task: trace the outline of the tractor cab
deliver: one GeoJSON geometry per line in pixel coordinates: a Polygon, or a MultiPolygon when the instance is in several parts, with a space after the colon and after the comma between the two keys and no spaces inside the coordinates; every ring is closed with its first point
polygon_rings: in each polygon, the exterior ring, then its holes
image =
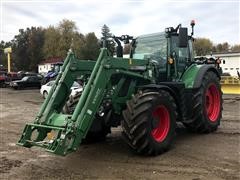
{"type": "MultiPolygon", "coordinates": [[[[182,28],[180,23],[176,28],[171,27],[165,29],[165,32],[143,35],[138,37],[133,41],[132,46],[131,57],[134,59],[143,59],[148,60],[156,66],[159,78],[159,81],[177,80],[181,77],[185,70],[188,65],[194,60],[193,51],[192,39],[193,31],[189,37],[188,33],[187,28],[182,28]]],[[[193,29],[194,23],[193,21],[191,25],[193,29]]]]}
{"type": "Polygon", "coordinates": [[[154,65],[156,70],[159,77],[163,81],[167,79],[166,77],[167,71],[168,48],[168,41],[164,32],[160,32],[162,33],[157,33],[139,36],[136,39],[132,44],[132,48],[131,57],[134,59],[143,59],[148,60],[154,65]]]}

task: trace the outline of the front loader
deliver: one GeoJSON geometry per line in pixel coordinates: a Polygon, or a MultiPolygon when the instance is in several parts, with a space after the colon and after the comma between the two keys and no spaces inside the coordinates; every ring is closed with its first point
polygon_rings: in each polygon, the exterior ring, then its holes
{"type": "Polygon", "coordinates": [[[119,37],[112,37],[117,43],[117,57],[112,57],[106,48],[102,48],[99,56],[96,62],[87,60],[78,60],[70,50],[68,54],[53,86],[48,96],[45,100],[33,123],[28,123],[25,127],[18,144],[25,147],[39,146],[50,152],[60,155],[64,155],[77,150],[83,140],[103,138],[111,131],[111,127],[122,126],[122,135],[130,147],[139,154],[156,155],[168,150],[174,139],[176,126],[176,122],[181,122],[188,128],[193,131],[203,133],[207,133],[215,131],[220,123],[222,111],[222,95],[220,85],[220,70],[218,64],[195,61],[193,53],[193,30],[194,22],[192,22],[192,32],[189,37],[188,30],[180,25],[176,28],[166,28],[165,32],[139,36],[136,38],[126,35],[119,37]],[[83,83],[83,91],[75,96],[69,99],[70,89],[75,79],[80,79],[83,83]],[[131,41],[131,52],[129,58],[123,58],[123,50],[121,41],[126,42],[131,41]]]}

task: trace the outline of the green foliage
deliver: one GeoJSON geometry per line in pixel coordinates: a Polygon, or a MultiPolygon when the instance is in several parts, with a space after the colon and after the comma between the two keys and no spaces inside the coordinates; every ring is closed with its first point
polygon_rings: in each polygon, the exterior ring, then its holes
{"type": "Polygon", "coordinates": [[[19,30],[19,34],[15,36],[14,40],[12,42],[12,50],[13,48],[12,58],[13,68],[20,70],[32,71],[36,71],[37,70],[37,66],[41,61],[43,58],[42,49],[44,41],[44,31],[42,28],[30,27],[32,28],[28,28],[25,30],[21,29],[19,30]]]}
{"type": "Polygon", "coordinates": [[[77,27],[75,23],[75,22],[68,20],[64,20],[59,23],[57,27],[55,27],[51,26],[46,29],[45,35],[44,52],[44,57],[46,58],[55,57],[59,57],[63,58],[66,57],[68,50],[71,48],[79,59],[80,58],[95,60],[97,58],[99,49],[100,48],[97,37],[96,37],[94,33],[90,33],[85,36],[77,31],[77,27]]]}
{"type": "Polygon", "coordinates": [[[213,53],[219,53],[236,52],[240,52],[240,46],[239,44],[232,46],[226,42],[222,43],[221,43],[214,45],[213,44],[209,39],[203,38],[196,38],[194,42],[194,49],[197,56],[202,56],[213,53]]]}
{"type": "Polygon", "coordinates": [[[78,44],[79,46],[79,41],[81,41],[82,35],[77,32],[77,28],[75,22],[68,20],[63,19],[57,26],[58,27],[50,26],[46,29],[45,36],[45,41],[43,50],[44,52],[44,56],[47,60],[47,58],[56,57],[60,57],[64,58],[69,50],[73,44],[78,44]]]}
{"type": "Polygon", "coordinates": [[[60,22],[57,28],[58,31],[60,35],[60,39],[58,44],[59,48],[59,56],[61,57],[65,57],[68,51],[71,47],[74,40],[77,40],[73,38],[78,36],[75,36],[78,34],[77,29],[75,22],[68,20],[64,20],[60,22]]]}
{"type": "Polygon", "coordinates": [[[28,70],[28,65],[29,59],[27,55],[28,39],[29,31],[29,27],[27,30],[21,29],[19,30],[19,34],[15,36],[14,41],[13,39],[12,50],[14,53],[12,55],[13,62],[14,64],[14,68],[20,69],[21,68],[23,70],[28,70]]]}
{"type": "Polygon", "coordinates": [[[203,56],[211,53],[212,52],[213,44],[210,40],[211,39],[203,38],[196,38],[193,44],[194,45],[194,49],[197,56],[203,56]]]}
{"type": "Polygon", "coordinates": [[[37,71],[38,67],[38,65],[43,59],[43,50],[42,52],[44,41],[44,31],[43,29],[38,27],[39,28],[32,28],[31,31],[30,35],[28,37],[28,44],[27,53],[29,57],[29,65],[28,69],[31,70],[37,71]]]}
{"type": "Polygon", "coordinates": [[[100,45],[98,40],[94,33],[89,33],[85,35],[85,36],[77,31],[77,27],[75,22],[69,20],[63,19],[56,27],[50,26],[45,29],[38,27],[33,27],[25,29],[20,29],[18,34],[14,38],[11,42],[1,42],[0,45],[1,50],[0,53],[0,64],[3,64],[6,69],[7,65],[7,57],[5,53],[4,55],[3,49],[7,47],[11,46],[13,50],[12,57],[12,69],[15,71],[21,70],[30,71],[37,71],[37,67],[40,62],[47,58],[56,57],[65,58],[70,47],[75,53],[78,58],[85,59],[96,60],[99,53],[100,45]]]}
{"type": "Polygon", "coordinates": [[[97,38],[93,32],[91,33],[86,34],[85,38],[84,39],[84,43],[82,47],[81,47],[79,52],[80,54],[79,58],[82,59],[96,60],[99,54],[100,45],[97,38]]]}
{"type": "Polygon", "coordinates": [[[59,42],[61,37],[60,34],[57,29],[56,30],[53,26],[49,26],[45,31],[44,39],[45,39],[43,48],[44,58],[46,58],[46,59],[50,57],[60,57],[59,48],[59,42]]]}
{"type": "Polygon", "coordinates": [[[0,65],[3,65],[3,68],[7,68],[7,55],[4,53],[4,49],[11,46],[11,42],[7,42],[1,41],[0,44],[0,65]]]}

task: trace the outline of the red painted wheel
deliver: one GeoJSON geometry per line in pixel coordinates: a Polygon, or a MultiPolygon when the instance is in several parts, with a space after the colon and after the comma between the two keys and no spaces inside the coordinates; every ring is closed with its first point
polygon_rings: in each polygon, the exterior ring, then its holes
{"type": "Polygon", "coordinates": [[[140,92],[135,95],[132,99],[127,102],[126,108],[123,112],[123,120],[122,122],[123,136],[125,140],[128,144],[136,153],[148,155],[155,155],[160,154],[168,150],[172,143],[175,135],[177,112],[175,100],[173,98],[170,93],[164,90],[155,91],[151,90],[145,90],[144,92],[140,92]]]}
{"type": "Polygon", "coordinates": [[[193,94],[192,103],[193,108],[192,111],[192,118],[182,123],[190,130],[195,132],[204,133],[209,133],[217,130],[217,129],[220,124],[220,123],[222,116],[222,95],[220,83],[220,80],[216,73],[215,73],[211,71],[207,71],[202,80],[201,85],[193,94]]]}
{"type": "Polygon", "coordinates": [[[220,98],[220,94],[218,89],[215,84],[210,84],[207,90],[206,91],[206,95],[205,106],[207,115],[210,121],[214,122],[217,121],[220,111],[220,102],[221,102],[220,98]]]}
{"type": "Polygon", "coordinates": [[[156,126],[151,132],[151,133],[153,137],[157,142],[161,142],[165,140],[165,139],[168,134],[170,126],[170,118],[169,113],[166,107],[164,106],[159,106],[154,110],[152,114],[154,119],[157,121],[157,125],[156,126]]]}

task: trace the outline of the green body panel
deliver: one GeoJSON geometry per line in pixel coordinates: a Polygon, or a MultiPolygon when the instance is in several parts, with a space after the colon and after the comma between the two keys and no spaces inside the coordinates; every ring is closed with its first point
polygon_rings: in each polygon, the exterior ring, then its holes
{"type": "Polygon", "coordinates": [[[183,81],[185,85],[185,88],[193,88],[194,83],[200,69],[203,65],[192,64],[184,73],[181,79],[182,83],[183,81]]]}

